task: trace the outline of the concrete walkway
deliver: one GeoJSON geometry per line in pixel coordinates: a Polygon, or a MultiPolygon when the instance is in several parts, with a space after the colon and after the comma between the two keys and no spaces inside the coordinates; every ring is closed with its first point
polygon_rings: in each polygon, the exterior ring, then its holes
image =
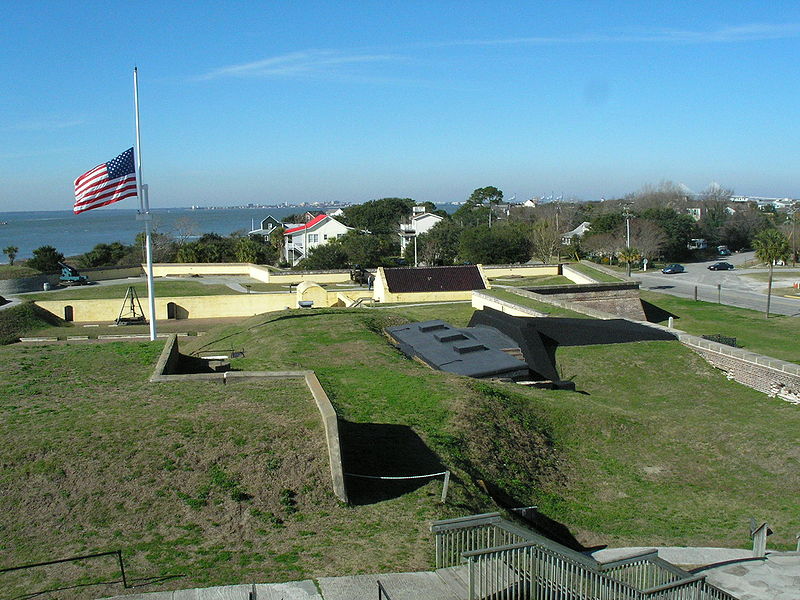
{"type": "MultiPolygon", "coordinates": [[[[224,586],[208,588],[121,595],[107,600],[250,600],[250,592],[255,590],[255,600],[377,600],[379,580],[392,600],[466,600],[467,595],[465,566],[434,571],[393,573],[318,578],[316,586],[312,579],[286,583],[224,586]]],[[[739,600],[800,600],[800,552],[768,552],[766,558],[753,558],[750,550],[718,548],[657,547],[660,558],[688,568],[693,567],[692,573],[704,575],[709,583],[731,594],[739,600]]],[[[605,562],[656,548],[641,547],[604,549],[591,555],[597,560],[605,562]]]]}

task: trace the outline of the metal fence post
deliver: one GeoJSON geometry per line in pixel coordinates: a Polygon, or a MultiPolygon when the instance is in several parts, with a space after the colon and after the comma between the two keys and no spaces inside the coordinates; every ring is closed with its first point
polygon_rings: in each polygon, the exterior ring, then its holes
{"type": "Polygon", "coordinates": [[[474,566],[474,562],[475,562],[473,558],[468,558],[468,600],[475,600],[475,589],[474,566]]]}
{"type": "Polygon", "coordinates": [[[123,582],[123,586],[126,590],[128,588],[126,576],[123,561],[121,549],[116,551],[117,554],[123,582]]]}

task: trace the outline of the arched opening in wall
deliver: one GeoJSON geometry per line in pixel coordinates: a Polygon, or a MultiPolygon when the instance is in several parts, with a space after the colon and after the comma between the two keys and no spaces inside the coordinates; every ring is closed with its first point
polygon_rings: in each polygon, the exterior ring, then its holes
{"type": "Polygon", "coordinates": [[[68,322],[72,322],[74,319],[74,311],[73,306],[69,305],[68,305],[64,307],[64,320],[68,322]]]}
{"type": "Polygon", "coordinates": [[[173,302],[168,302],[167,305],[167,319],[175,319],[176,317],[176,304],[173,302]]]}

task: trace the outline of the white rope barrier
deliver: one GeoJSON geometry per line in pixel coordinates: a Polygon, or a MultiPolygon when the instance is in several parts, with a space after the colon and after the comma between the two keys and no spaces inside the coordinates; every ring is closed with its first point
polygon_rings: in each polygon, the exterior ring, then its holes
{"type": "Polygon", "coordinates": [[[376,476],[348,473],[344,473],[345,476],[367,479],[378,480],[408,480],[417,479],[432,478],[440,476],[444,476],[441,503],[445,503],[448,489],[451,471],[447,471],[423,475],[405,476],[376,476]]]}

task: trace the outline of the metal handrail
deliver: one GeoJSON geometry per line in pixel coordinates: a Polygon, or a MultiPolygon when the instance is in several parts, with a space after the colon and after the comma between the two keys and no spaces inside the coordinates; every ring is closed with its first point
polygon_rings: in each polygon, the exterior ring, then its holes
{"type": "Polygon", "coordinates": [[[391,597],[386,590],[380,580],[377,580],[378,592],[378,600],[392,600],[391,597]]]}
{"type": "Polygon", "coordinates": [[[458,554],[470,565],[470,578],[473,566],[488,561],[499,559],[516,571],[514,567],[506,562],[508,553],[524,552],[529,548],[573,566],[571,568],[608,582],[613,588],[627,593],[633,598],[645,599],[670,591],[694,586],[704,593],[703,597],[719,600],[737,600],[733,596],[706,582],[705,576],[692,574],[658,557],[658,551],[653,549],[603,563],[507,521],[497,513],[486,513],[480,515],[437,521],[431,524],[431,531],[437,535],[437,563],[439,563],[439,547],[443,544],[446,550],[443,554],[451,565],[458,554]],[[481,534],[476,538],[460,532],[492,530],[505,532],[498,538],[497,534],[481,534]],[[491,547],[492,540],[507,543],[491,547]],[[482,548],[474,548],[481,543],[489,546],[482,548]],[[515,539],[524,541],[509,541],[515,539]]]}

